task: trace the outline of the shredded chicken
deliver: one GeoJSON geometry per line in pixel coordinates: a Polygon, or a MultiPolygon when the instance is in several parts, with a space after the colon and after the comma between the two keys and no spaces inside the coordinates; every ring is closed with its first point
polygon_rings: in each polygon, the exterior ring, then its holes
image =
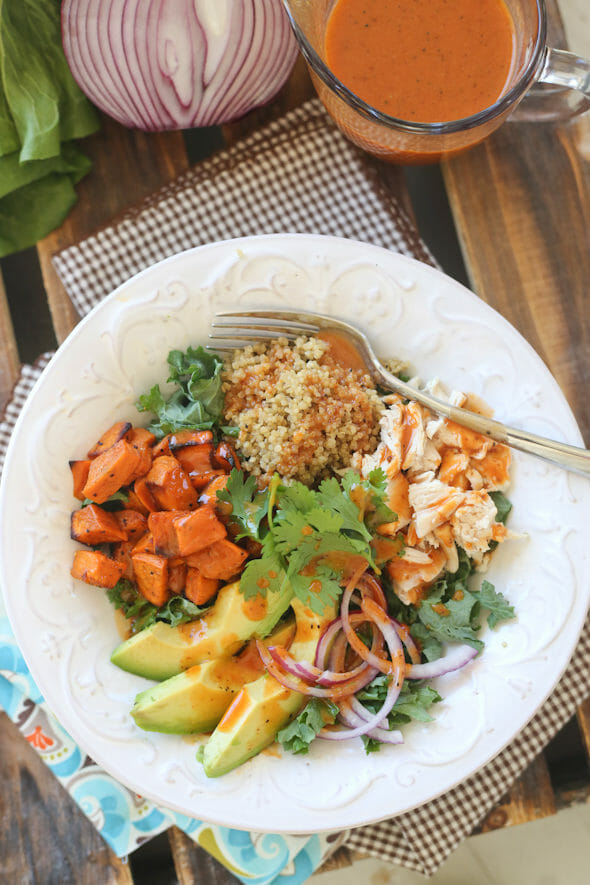
{"type": "MultiPolygon", "coordinates": [[[[509,534],[503,524],[496,521],[497,511],[489,491],[505,490],[509,484],[510,451],[508,447],[432,413],[413,401],[405,402],[396,394],[383,398],[388,407],[381,419],[381,439],[373,454],[353,456],[353,466],[366,478],[375,467],[381,467],[387,478],[387,503],[396,516],[395,520],[379,526],[379,533],[390,536],[403,535],[403,553],[388,563],[387,569],[397,596],[406,604],[417,602],[443,571],[455,572],[459,565],[458,546],[466,551],[482,570],[486,567],[491,541],[502,542],[509,534]]],[[[491,417],[492,409],[477,396],[454,390],[449,394],[439,380],[435,379],[425,387],[434,395],[450,403],[491,417]]],[[[418,378],[409,383],[419,384],[418,378]]]]}

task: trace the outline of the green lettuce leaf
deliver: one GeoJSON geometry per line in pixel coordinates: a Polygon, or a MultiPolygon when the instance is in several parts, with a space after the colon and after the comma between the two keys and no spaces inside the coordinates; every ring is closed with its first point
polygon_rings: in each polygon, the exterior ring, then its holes
{"type": "Polygon", "coordinates": [[[20,161],[47,159],[60,154],[62,142],[83,137],[96,130],[98,123],[98,116],[73,79],[63,52],[61,38],[60,3],[56,0],[2,0],[0,7],[0,75],[6,105],[10,112],[20,143],[20,161]]]}
{"type": "Polygon", "coordinates": [[[75,185],[90,169],[90,162],[71,141],[96,131],[99,125],[98,114],[75,83],[66,61],[61,42],[60,3],[56,0],[0,0],[0,257],[33,245],[62,223],[76,201],[75,185]]]}

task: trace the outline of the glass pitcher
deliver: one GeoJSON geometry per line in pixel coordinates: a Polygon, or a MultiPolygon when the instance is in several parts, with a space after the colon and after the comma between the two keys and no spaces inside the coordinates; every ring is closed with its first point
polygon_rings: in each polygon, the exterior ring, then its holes
{"type": "MultiPolygon", "coordinates": [[[[383,159],[400,163],[429,163],[464,150],[482,141],[509,117],[522,120],[565,120],[590,108],[590,62],[572,53],[547,47],[547,17],[543,0],[504,0],[514,25],[515,47],[511,71],[503,92],[493,105],[462,119],[432,123],[413,122],[390,116],[363,101],[336,76],[326,63],[325,34],[329,16],[337,0],[283,0],[318,95],[329,113],[343,132],[354,142],[368,152],[383,159]]],[[[396,58],[392,47],[392,64],[396,58]]]]}

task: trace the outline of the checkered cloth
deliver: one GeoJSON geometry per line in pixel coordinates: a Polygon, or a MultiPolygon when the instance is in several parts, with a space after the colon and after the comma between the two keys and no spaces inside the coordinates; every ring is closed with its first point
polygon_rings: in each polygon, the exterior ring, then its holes
{"type": "Polygon", "coordinates": [[[405,212],[383,186],[372,163],[331,124],[316,99],[192,169],[93,236],[55,255],[53,261],[68,293],[82,316],[118,285],[147,266],[196,245],[237,237],[285,232],[334,235],[372,243],[435,264],[405,212]]]}
{"type": "MultiPolygon", "coordinates": [[[[111,225],[54,257],[55,265],[80,314],[84,314],[117,285],[141,269],[179,250],[224,238],[281,231],[331,234],[369,241],[431,263],[432,259],[403,210],[382,187],[370,162],[335,129],[315,100],[192,170],[111,225]]],[[[417,809],[386,821],[349,832],[346,847],[430,875],[500,800],[514,781],[567,721],[590,692],[590,619],[571,663],[551,697],[513,743],[483,769],[446,794],[417,809]]],[[[43,366],[25,367],[0,430],[0,465],[12,424],[33,381],[43,366]]]]}

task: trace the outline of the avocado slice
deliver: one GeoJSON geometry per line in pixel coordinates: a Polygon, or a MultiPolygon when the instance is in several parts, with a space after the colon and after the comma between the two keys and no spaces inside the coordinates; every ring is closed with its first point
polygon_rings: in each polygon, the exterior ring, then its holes
{"type": "MultiPolygon", "coordinates": [[[[275,740],[276,733],[299,711],[305,701],[305,695],[285,688],[267,672],[256,680],[245,685],[236,696],[204,747],[202,757],[205,773],[210,777],[217,777],[227,773],[240,765],[269,745],[275,740]]],[[[297,660],[313,662],[318,641],[323,629],[335,616],[334,608],[329,607],[321,618],[295,598],[292,604],[297,620],[297,629],[290,652],[297,660]]]]}
{"type": "MultiPolygon", "coordinates": [[[[144,730],[180,734],[208,732],[214,729],[235,696],[244,684],[259,677],[264,669],[253,639],[238,656],[204,662],[143,691],[137,695],[131,714],[138,726],[144,730]]],[[[264,641],[268,644],[289,646],[293,639],[295,631],[295,617],[290,618],[276,627],[264,641]]]]}
{"type": "Polygon", "coordinates": [[[292,591],[289,582],[284,582],[281,590],[247,599],[241,594],[239,580],[222,587],[213,606],[198,619],[174,627],[163,622],[158,622],[125,641],[115,649],[110,660],[123,670],[157,681],[164,680],[202,662],[235,654],[252,637],[262,638],[270,633],[289,606],[292,598],[292,591]]]}

